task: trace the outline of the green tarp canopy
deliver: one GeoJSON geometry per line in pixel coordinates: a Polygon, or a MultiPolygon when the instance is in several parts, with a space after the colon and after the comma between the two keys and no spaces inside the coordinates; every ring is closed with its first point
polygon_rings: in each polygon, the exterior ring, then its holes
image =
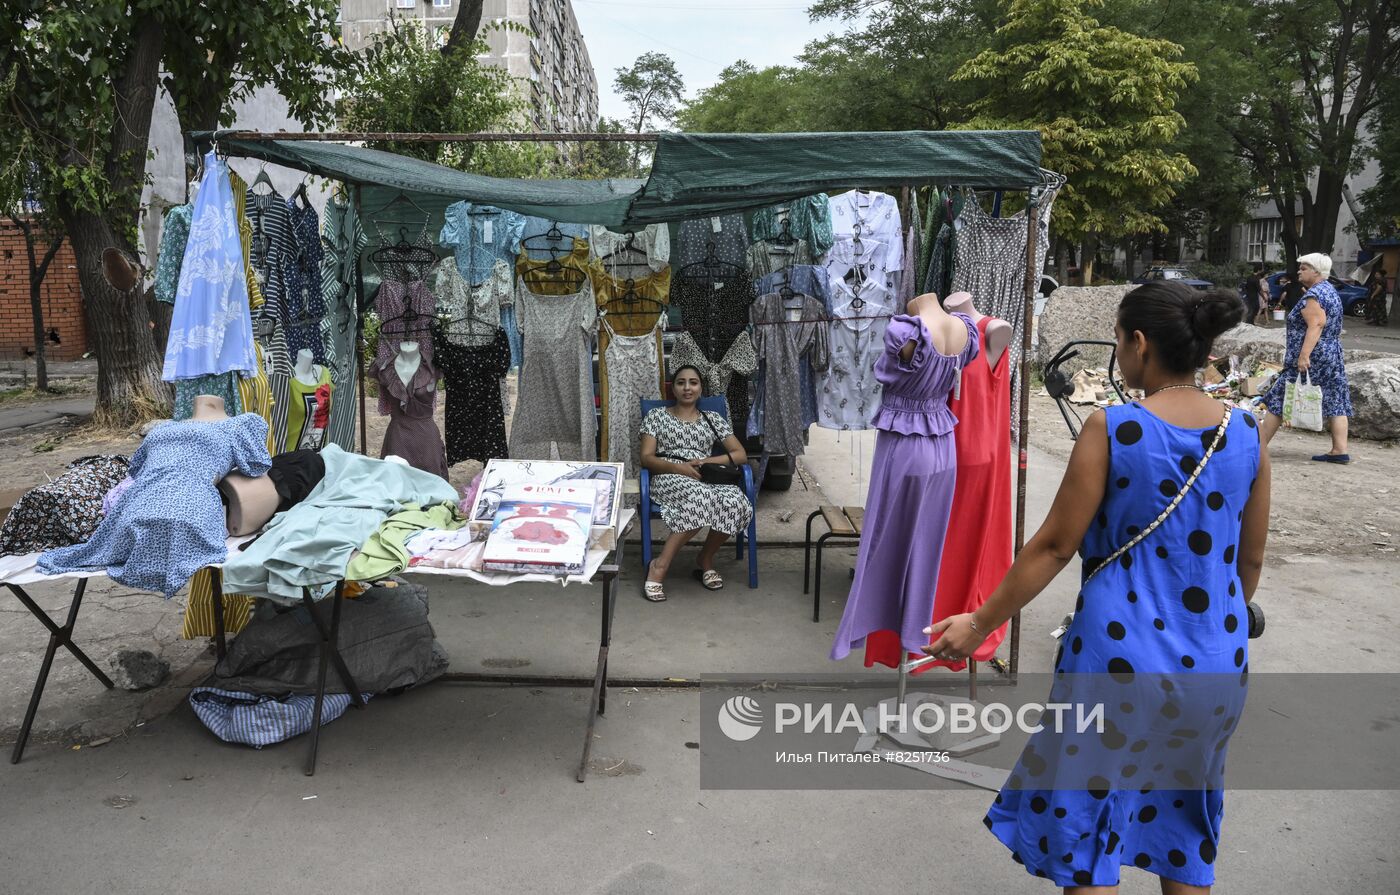
{"type": "Polygon", "coordinates": [[[988,189],[1026,190],[1042,183],[1040,137],[1035,131],[935,131],[775,134],[659,134],[650,175],[647,180],[615,179],[594,181],[496,178],[476,175],[384,151],[334,142],[236,137],[228,131],[194,136],[216,141],[220,153],[259,159],[363,187],[377,187],[440,200],[431,205],[463,199],[561,222],[600,224],[616,230],[752,209],[820,192],[930,184],[988,189]]]}

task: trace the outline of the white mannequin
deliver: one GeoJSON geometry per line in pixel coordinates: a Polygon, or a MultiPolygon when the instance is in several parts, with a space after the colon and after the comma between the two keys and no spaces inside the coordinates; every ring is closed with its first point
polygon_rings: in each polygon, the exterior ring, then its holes
{"type": "Polygon", "coordinates": [[[211,422],[229,419],[228,418],[224,399],[218,396],[206,395],[197,395],[194,399],[191,419],[195,421],[211,422]]]}
{"type": "Polygon", "coordinates": [[[406,390],[411,390],[411,383],[421,364],[421,356],[419,345],[416,341],[405,341],[400,343],[399,352],[395,360],[395,370],[406,390]]]}
{"type": "MultiPolygon", "coordinates": [[[[989,367],[994,369],[1002,354],[1009,345],[1014,333],[1013,327],[1007,322],[998,318],[993,318],[987,326],[983,348],[983,355],[989,367]]],[[[970,293],[964,292],[955,292],[944,301],[943,307],[950,313],[962,313],[970,317],[975,326],[985,316],[976,308],[970,293]]]]}
{"type": "MultiPolygon", "coordinates": [[[[920,318],[929,330],[934,348],[944,355],[957,355],[966,347],[969,335],[963,323],[954,319],[940,304],[937,295],[933,293],[926,293],[911,300],[907,306],[907,313],[920,318]]],[[[907,362],[913,356],[914,342],[910,341],[900,351],[901,360],[907,362]]]]}
{"type": "Polygon", "coordinates": [[[323,370],[321,366],[314,364],[314,353],[309,349],[301,349],[298,353],[294,368],[294,375],[297,380],[304,385],[313,387],[319,384],[323,370]]]}

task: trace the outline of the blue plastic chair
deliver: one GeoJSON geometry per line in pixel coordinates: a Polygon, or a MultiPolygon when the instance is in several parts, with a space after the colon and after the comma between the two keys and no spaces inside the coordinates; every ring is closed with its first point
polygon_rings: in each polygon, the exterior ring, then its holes
{"type": "MultiPolygon", "coordinates": [[[[743,489],[754,509],[746,532],[735,533],[736,559],[744,558],[745,540],[749,543],[748,558],[748,584],[751,589],[756,588],[758,581],[756,521],[757,490],[751,466],[746,463],[743,467],[744,484],[743,489]]],[[[652,558],[651,518],[660,516],[660,509],[651,501],[650,486],[651,472],[644,468],[639,472],[640,502],[643,509],[640,513],[640,534],[642,543],[643,581],[652,558]]],[[[728,419],[728,408],[726,398],[718,396],[702,397],[698,404],[699,410],[715,412],[728,419]]],[[[674,401],[643,399],[641,405],[643,418],[653,409],[673,405],[674,401]]]]}

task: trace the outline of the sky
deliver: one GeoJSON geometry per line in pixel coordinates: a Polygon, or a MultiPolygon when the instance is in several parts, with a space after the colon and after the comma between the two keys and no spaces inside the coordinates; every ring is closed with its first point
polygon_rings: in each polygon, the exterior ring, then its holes
{"type": "Polygon", "coordinates": [[[686,98],[694,98],[699,90],[715,83],[721,70],[741,58],[758,67],[791,63],[809,41],[845,27],[839,21],[809,22],[806,11],[810,3],[797,0],[651,0],[571,0],[599,82],[600,115],[626,120],[628,108],[612,91],[616,68],[631,65],[639,55],[649,51],[664,53],[674,60],[686,86],[686,98]]]}

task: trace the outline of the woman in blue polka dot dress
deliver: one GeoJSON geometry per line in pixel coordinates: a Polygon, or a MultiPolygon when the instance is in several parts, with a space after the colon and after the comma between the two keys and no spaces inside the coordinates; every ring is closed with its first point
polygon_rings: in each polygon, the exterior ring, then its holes
{"type": "MultiPolygon", "coordinates": [[[[1248,609],[1262,566],[1268,519],[1269,463],[1251,414],[1228,409],[1196,388],[1193,373],[1206,362],[1214,338],[1240,321],[1245,311],[1237,296],[1223,291],[1201,292],[1161,280],[1135,289],[1120,304],[1117,327],[1118,357],[1125,383],[1146,393],[1143,401],[1105,409],[1087,419],[1046,522],[1024,548],[1000,586],[977,612],[945,619],[931,627],[928,653],[952,660],[971,654],[984,638],[1032,600],[1077,553],[1082,554],[1084,583],[1055,665],[1057,673],[1138,685],[1122,703],[1120,721],[1163,732],[1161,745],[1173,755],[1193,755],[1213,774],[1223,773],[1226,742],[1242,705],[1247,671],[1248,609]],[[1214,716],[1215,738],[1201,734],[1178,713],[1195,711],[1200,700],[1183,699],[1164,676],[1193,683],[1229,680],[1231,693],[1211,702],[1200,713],[1214,716]],[[1160,517],[1213,444],[1215,449],[1199,476],[1171,514],[1139,543],[1092,576],[1101,563],[1160,517]],[[1218,442],[1216,434],[1227,412],[1229,419],[1218,442]]],[[[1045,733],[1035,735],[983,822],[1029,872],[1071,890],[1112,891],[1125,864],[1158,875],[1165,895],[1204,892],[1213,884],[1224,797],[1202,777],[1177,776],[1187,788],[1137,785],[1149,743],[1124,735],[1110,722],[1107,733],[1095,736],[1092,752],[1102,774],[1079,788],[1056,786],[1064,767],[1047,770],[1045,733]]],[[[1073,745],[1057,756],[1079,754],[1073,745]]]]}

